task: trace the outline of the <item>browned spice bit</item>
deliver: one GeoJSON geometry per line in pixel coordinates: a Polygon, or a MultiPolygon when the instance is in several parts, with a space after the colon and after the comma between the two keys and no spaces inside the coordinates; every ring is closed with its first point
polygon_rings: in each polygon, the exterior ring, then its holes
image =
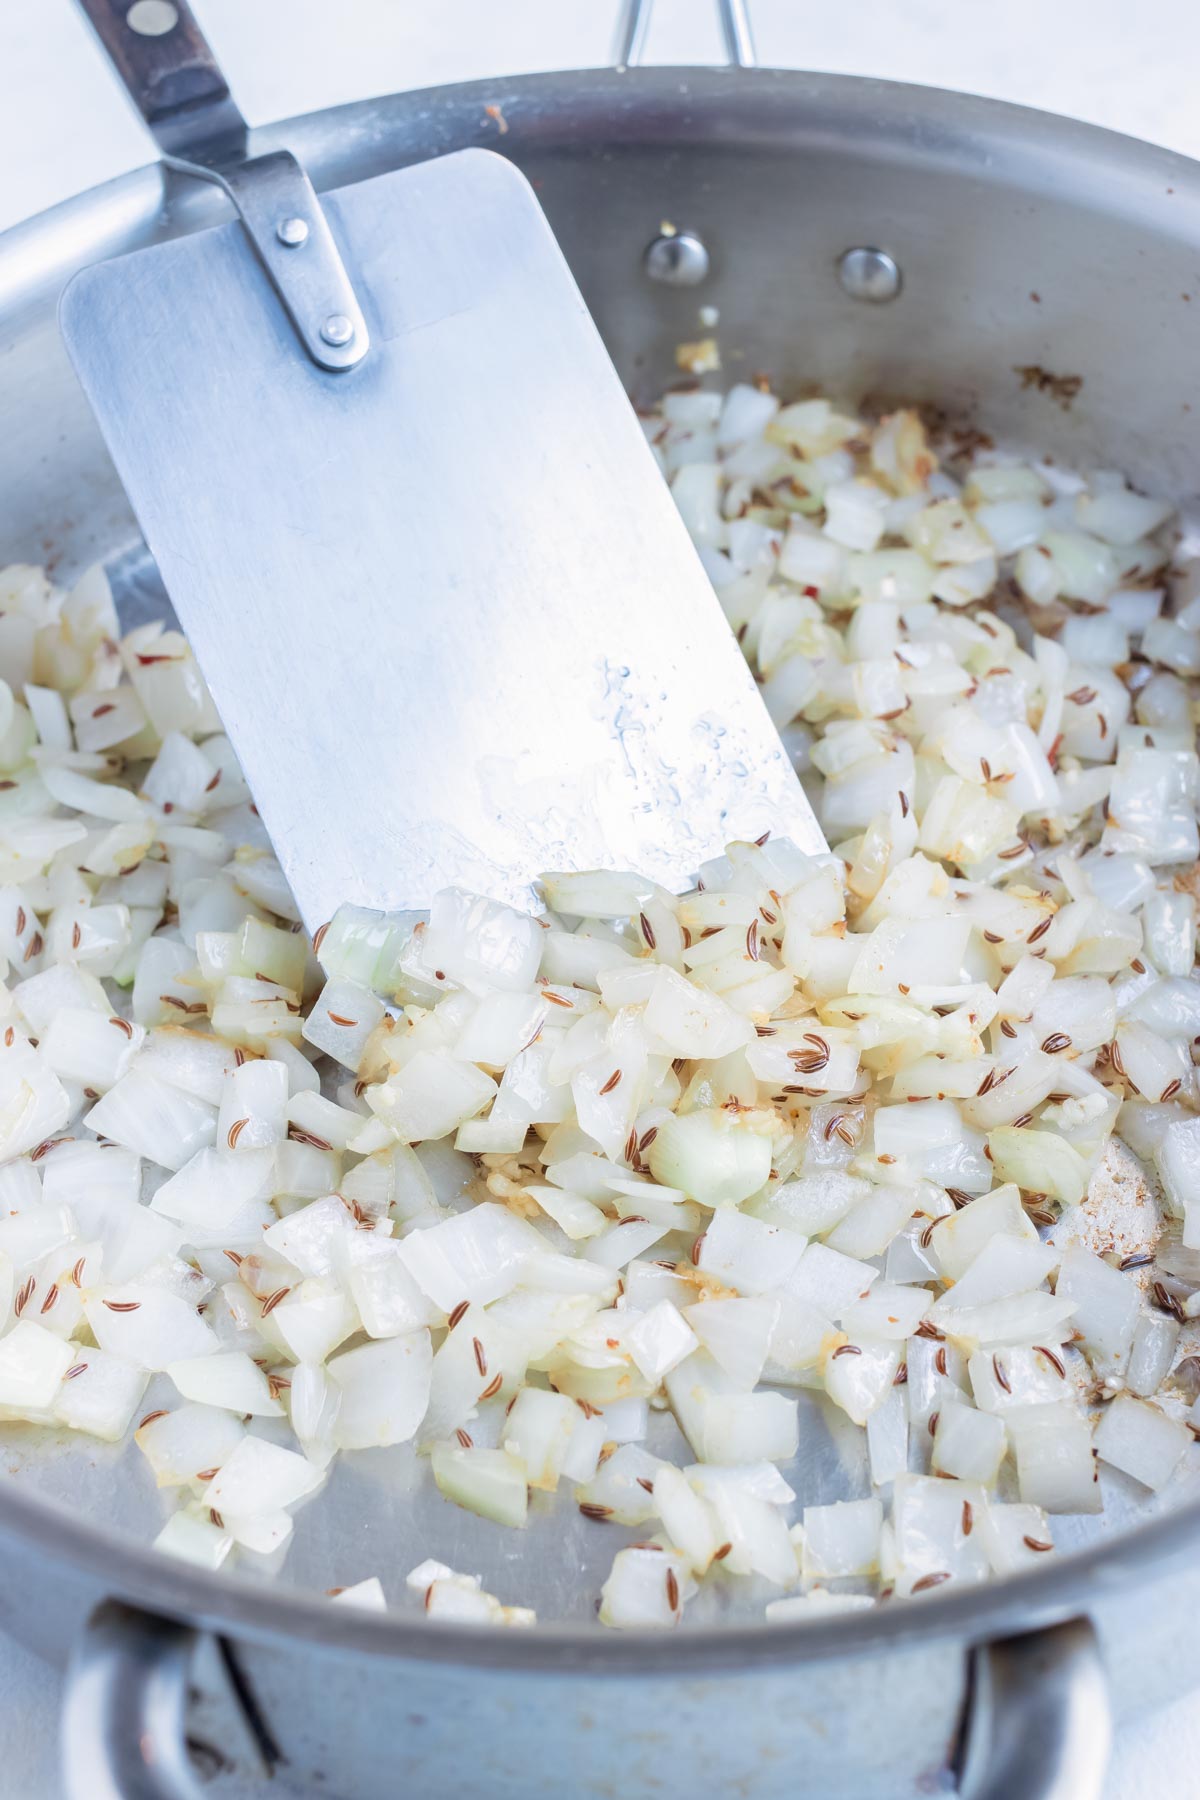
{"type": "Polygon", "coordinates": [[[996,1072],[993,1066],[987,1071],[977,1090],[976,1097],[984,1097],[996,1083],[996,1072]]]}
{"type": "Polygon", "coordinates": [[[291,1291],[291,1286],[286,1286],[277,1290],[264,1300],[261,1307],[261,1316],[266,1317],[282,1302],[291,1291]]]}
{"type": "Polygon", "coordinates": [[[127,1038],[132,1039],[133,1035],[133,1028],[129,1021],[114,1015],[110,1017],[109,1022],[113,1026],[124,1033],[127,1038]]]}
{"type": "Polygon", "coordinates": [[[1148,1253],[1135,1253],[1126,1256],[1120,1261],[1118,1267],[1123,1271],[1152,1264],[1154,1257],[1148,1253]]]}
{"type": "Polygon", "coordinates": [[[1053,1551],[1053,1543],[1036,1539],[1029,1535],[1024,1535],[1023,1540],[1024,1544],[1032,1551],[1041,1553],[1053,1551]]]}
{"type": "Polygon", "coordinates": [[[288,1130],[288,1136],[290,1140],[313,1147],[323,1151],[329,1151],[332,1147],[331,1143],[313,1133],[291,1124],[288,1130]]]}
{"type": "Polygon", "coordinates": [[[580,1503],[579,1510],[582,1515],[589,1519],[597,1521],[604,1521],[611,1517],[613,1509],[600,1503],[580,1503]]]}
{"type": "Polygon", "coordinates": [[[599,1096],[603,1096],[614,1090],[619,1083],[622,1077],[622,1071],[616,1068],[598,1091],[599,1096]]]}
{"type": "Polygon", "coordinates": [[[637,1480],[638,1485],[648,1493],[653,1494],[653,1483],[649,1478],[639,1477],[637,1480]]]}
{"type": "Polygon", "coordinates": [[[197,1481],[206,1483],[214,1479],[218,1472],[218,1467],[215,1466],[198,1472],[194,1478],[197,1481]]]}
{"type": "Polygon", "coordinates": [[[453,1330],[465,1314],[468,1309],[470,1302],[464,1299],[457,1304],[448,1316],[447,1324],[449,1329],[453,1330]]]}
{"type": "Polygon", "coordinates": [[[1141,974],[1146,972],[1145,966],[1138,957],[1131,960],[1130,967],[1136,973],[1141,974]]]}
{"type": "Polygon", "coordinates": [[[706,1235],[706,1233],[701,1233],[694,1241],[691,1251],[691,1260],[694,1266],[698,1266],[701,1249],[706,1235]]]}
{"type": "Polygon", "coordinates": [[[167,1409],[159,1409],[150,1412],[143,1416],[137,1428],[139,1431],[152,1422],[160,1418],[167,1416],[167,1409]]]}
{"type": "Polygon", "coordinates": [[[455,1435],[458,1442],[462,1448],[467,1449],[473,1447],[473,1440],[467,1431],[461,1427],[456,1429],[455,1435]]]}
{"type": "Polygon", "coordinates": [[[63,1377],[63,1381],[74,1379],[86,1371],[89,1365],[85,1362],[74,1365],[66,1371],[63,1377]]]}
{"type": "Polygon", "coordinates": [[[41,932],[35,932],[25,950],[23,961],[28,962],[41,953],[44,946],[44,941],[41,932]]]}
{"type": "Polygon", "coordinates": [[[908,1379],[908,1371],[906,1362],[902,1362],[899,1366],[893,1381],[893,1386],[901,1386],[906,1384],[908,1379]]]}
{"type": "Polygon", "coordinates": [[[836,1360],[838,1358],[845,1355],[852,1355],[857,1356],[863,1354],[861,1348],[850,1343],[844,1343],[832,1352],[832,1359],[836,1360]]]}
{"type": "Polygon", "coordinates": [[[70,1279],[76,1287],[81,1287],[85,1263],[85,1257],[80,1257],[72,1269],[70,1279]]]}
{"type": "Polygon", "coordinates": [[[899,790],[899,802],[902,818],[906,818],[910,810],[910,805],[908,797],[904,790],[899,790]]]}
{"type": "Polygon", "coordinates": [[[543,998],[549,1002],[563,1008],[571,1009],[574,1005],[571,1001],[548,988],[543,991],[543,998]]]}
{"type": "Polygon", "coordinates": [[[1034,1346],[1035,1350],[1051,1364],[1060,1377],[1065,1378],[1066,1372],[1065,1364],[1058,1354],[1043,1346],[1034,1346]]]}
{"type": "Polygon", "coordinates": [[[601,1416],[601,1410],[595,1406],[588,1400],[581,1398],[576,1398],[576,1404],[586,1418],[593,1418],[601,1416]]]}
{"type": "Polygon", "coordinates": [[[639,1155],[644,1154],[650,1145],[654,1142],[658,1135],[658,1127],[655,1126],[648,1129],[640,1138],[638,1144],[638,1151],[639,1155]]]}
{"type": "Polygon", "coordinates": [[[59,1287],[57,1283],[51,1285],[40,1308],[40,1313],[44,1314],[52,1308],[58,1299],[59,1293],[59,1287]]]}
{"type": "Polygon", "coordinates": [[[933,1232],[940,1221],[935,1217],[924,1227],[919,1235],[919,1243],[921,1248],[926,1249],[930,1247],[933,1232]]]}
{"type": "Polygon", "coordinates": [[[331,1012],[327,1015],[332,1023],[344,1028],[353,1028],[359,1023],[355,1020],[341,1015],[336,1015],[331,1012]]]}
{"type": "Polygon", "coordinates": [[[1033,1114],[1030,1112],[1025,1112],[1017,1117],[1013,1122],[1013,1128],[1021,1129],[1027,1126],[1032,1122],[1033,1114]]]}
{"type": "Polygon", "coordinates": [[[934,1363],[938,1374],[944,1376],[947,1374],[947,1359],[944,1345],[939,1347],[935,1354],[934,1363]]]}
{"type": "Polygon", "coordinates": [[[1168,1083],[1160,1095],[1159,1103],[1165,1103],[1175,1096],[1180,1090],[1182,1083],[1180,1078],[1176,1078],[1168,1083]]]}
{"type": "Polygon", "coordinates": [[[1082,687],[1066,695],[1067,699],[1078,706],[1086,706],[1096,699],[1097,693],[1094,688],[1082,687]]]}
{"type": "Polygon", "coordinates": [[[482,1341],[477,1337],[473,1337],[472,1344],[474,1355],[480,1376],[487,1376],[488,1366],[485,1350],[482,1341]]]}
{"type": "Polygon", "coordinates": [[[1156,1281],[1151,1284],[1151,1293],[1153,1304],[1160,1310],[1167,1312],[1179,1322],[1183,1324],[1185,1317],[1182,1305],[1178,1298],[1167,1290],[1161,1282],[1156,1281]]]}
{"type": "Polygon", "coordinates": [[[665,1584],[669,1607],[674,1612],[679,1611],[679,1592],[678,1581],[673,1569],[667,1569],[665,1584]]]}
{"type": "Polygon", "coordinates": [[[5,1029],[4,1042],[6,1047],[11,1047],[14,1041],[15,1035],[14,1028],[10,1026],[5,1029]]]}
{"type": "Polygon", "coordinates": [[[998,1354],[994,1353],[992,1358],[994,1375],[997,1381],[1006,1393],[1012,1394],[1011,1384],[1001,1362],[998,1354]]]}
{"type": "Polygon", "coordinates": [[[81,928],[78,922],[73,925],[72,932],[72,949],[78,949],[81,943],[82,935],[81,928]]]}
{"type": "Polygon", "coordinates": [[[140,1302],[132,1301],[116,1301],[106,1298],[102,1301],[106,1308],[116,1313],[128,1313],[140,1308],[140,1302]]]}
{"type": "Polygon", "coordinates": [[[652,950],[656,949],[656,937],[652,926],[645,912],[640,912],[639,917],[639,924],[642,935],[648,948],[652,950]]]}
{"type": "Polygon", "coordinates": [[[1071,1047],[1072,1040],[1067,1034],[1060,1032],[1055,1032],[1048,1035],[1041,1044],[1041,1051],[1046,1054],[1057,1054],[1071,1047]]]}
{"type": "Polygon", "coordinates": [[[232,1249],[227,1248],[222,1252],[236,1267],[240,1267],[244,1259],[242,1254],[232,1249]]]}
{"type": "Polygon", "coordinates": [[[204,1014],[207,1010],[207,1003],[203,1001],[189,1003],[175,996],[167,994],[160,994],[159,999],[161,1004],[168,1005],[186,1014],[193,1015],[204,1014]]]}
{"type": "Polygon", "coordinates": [[[1051,917],[1047,916],[1027,934],[1026,942],[1031,944],[1037,941],[1047,933],[1050,928],[1052,921],[1051,917]]]}
{"type": "Polygon", "coordinates": [[[227,1143],[230,1150],[234,1149],[243,1130],[250,1122],[248,1117],[243,1117],[232,1124],[227,1133],[227,1143]]]}
{"type": "Polygon", "coordinates": [[[30,1276],[18,1292],[14,1302],[14,1310],[16,1317],[20,1317],[33,1294],[36,1284],[35,1278],[30,1276]]]}
{"type": "Polygon", "coordinates": [[[723,1561],[732,1551],[732,1543],[726,1542],[719,1547],[713,1554],[712,1561],[723,1561]]]}
{"type": "Polygon", "coordinates": [[[54,1148],[60,1144],[72,1141],[70,1137],[65,1136],[60,1138],[52,1138],[45,1140],[30,1153],[30,1161],[35,1162],[40,1161],[54,1148]]]}
{"type": "Polygon", "coordinates": [[[312,948],[314,955],[318,955],[326,934],[330,926],[331,921],[327,921],[319,927],[314,936],[312,942],[312,948]]]}
{"type": "Polygon", "coordinates": [[[936,1341],[940,1343],[945,1341],[944,1334],[927,1320],[922,1320],[915,1329],[914,1335],[936,1341]]]}
{"type": "Polygon", "coordinates": [[[911,1592],[916,1593],[930,1589],[950,1579],[950,1571],[943,1571],[926,1575],[913,1584],[911,1592]]]}
{"type": "Polygon", "coordinates": [[[758,921],[754,918],[748,928],[746,935],[746,953],[753,962],[759,960],[760,954],[758,932],[758,921]]]}
{"type": "Polygon", "coordinates": [[[270,1397],[277,1400],[282,1392],[288,1390],[292,1385],[290,1379],[281,1375],[268,1373],[267,1378],[270,1397]]]}
{"type": "Polygon", "coordinates": [[[931,1438],[935,1436],[940,1416],[939,1412],[935,1411],[930,1416],[928,1422],[928,1432],[931,1438]]]}
{"type": "Polygon", "coordinates": [[[971,1196],[962,1190],[955,1188],[945,1188],[945,1192],[957,1211],[971,1203],[971,1196]]]}
{"type": "Polygon", "coordinates": [[[210,1522],[218,1529],[223,1529],[224,1523],[222,1516],[215,1508],[209,1508],[209,1514],[210,1522]]]}
{"type": "Polygon", "coordinates": [[[973,1528],[973,1508],[969,1501],[963,1500],[961,1526],[964,1537],[971,1535],[973,1528]]]}

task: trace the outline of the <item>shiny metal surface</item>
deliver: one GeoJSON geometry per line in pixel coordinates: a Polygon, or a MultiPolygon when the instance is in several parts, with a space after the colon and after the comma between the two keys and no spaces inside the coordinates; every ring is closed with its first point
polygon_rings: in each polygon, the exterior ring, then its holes
{"type": "MultiPolygon", "coordinates": [[[[725,61],[729,67],[746,68],[755,66],[757,61],[747,0],[715,0],[725,52],[725,61]]],[[[618,68],[636,67],[643,59],[653,8],[653,0],[625,0],[619,23],[614,61],[618,68]]]]}
{"type": "Polygon", "coordinates": [[[898,296],[902,285],[902,273],[894,258],[884,251],[871,247],[856,247],[846,251],[838,261],[838,276],[844,290],[850,298],[876,304],[887,303],[898,296]]]}
{"type": "Polygon", "coordinates": [[[694,287],[702,283],[709,274],[711,263],[707,247],[694,231],[662,231],[651,240],[643,254],[643,268],[649,278],[669,286],[694,287]]]}
{"type": "Polygon", "coordinates": [[[1097,1633],[1085,1618],[1074,1618],[1051,1628],[982,1645],[973,1654],[959,1768],[959,1791],[966,1800],[1101,1800],[1111,1748],[1112,1726],[1107,1679],[1097,1633]]]}
{"type": "MultiPolygon", "coordinates": [[[[841,1621],[769,1629],[733,1614],[657,1640],[597,1632],[587,1613],[618,1536],[536,1516],[523,1543],[426,1499],[387,1456],[348,1458],[329,1494],[299,1516],[293,1555],[273,1587],[249,1574],[210,1577],[166,1564],[143,1547],[159,1509],[136,1455],[37,1441],[9,1426],[0,1502],[0,1621],[55,1658],[106,1593],[234,1635],[248,1680],[289,1759],[275,1792],[312,1790],[376,1800],[400,1791],[553,1797],[609,1786],[634,1800],[683,1784],[790,1800],[803,1788],[839,1800],[882,1800],[951,1789],[970,1646],[1089,1614],[1100,1638],[1118,1718],[1183,1691],[1193,1678],[1200,1479],[1195,1460],[1159,1500],[1107,1476],[1105,1514],[1055,1527],[1066,1553],[1026,1576],[841,1621]],[[503,1637],[432,1627],[400,1596],[401,1572],[427,1552],[481,1572],[494,1591],[540,1605],[547,1628],[503,1637]],[[323,1588],[377,1570],[400,1603],[387,1619],[329,1609],[323,1588]],[[713,1759],[714,1712],[740,1721],[713,1759]],[[513,1719],[534,1735],[536,1754],[504,1729],[513,1719]]],[[[291,143],[323,189],[470,144],[498,145],[493,105],[509,122],[502,148],[530,177],[626,383],[646,400],[675,378],[673,345],[696,334],[697,295],[642,280],[639,258],[662,217],[694,222],[714,257],[703,301],[719,305],[727,374],[763,369],[782,387],[941,405],[953,425],[1040,444],[1062,459],[1123,466],[1139,484],[1197,503],[1200,419],[1178,377],[1196,353],[1200,177],[1187,160],[1089,128],[980,100],[869,81],[767,72],[646,70],[523,78],[371,102],[255,134],[255,150],[291,143]],[[905,290],[890,307],[852,305],[836,276],[846,246],[884,243],[904,266],[905,290]],[[1085,378],[1069,412],[1021,382],[1029,365],[1085,378]]],[[[68,274],[83,262],[219,221],[221,204],[197,187],[172,184],[166,212],[160,173],[148,169],[0,239],[0,395],[9,429],[0,453],[0,555],[55,558],[63,574],[121,550],[135,533],[130,513],[57,342],[52,306],[68,274]]],[[[801,1499],[846,1493],[845,1447],[816,1416],[805,1432],[801,1499]]],[[[155,604],[151,580],[133,584],[139,604],[155,604]]]]}
{"type": "MultiPolygon", "coordinates": [[[[165,159],[176,172],[214,183],[227,194],[308,356],[320,368],[335,373],[358,367],[370,350],[370,335],[359,299],[323,207],[303,167],[289,151],[277,151],[245,162],[221,161],[211,165],[176,156],[165,159]],[[342,321],[331,333],[330,320],[342,321]]],[[[176,316],[181,327],[191,307],[209,307],[210,296],[196,292],[184,308],[176,295],[176,316]]],[[[210,371],[216,378],[219,364],[210,371]]]]}
{"type": "Polygon", "coordinates": [[[199,1800],[200,1792],[185,1746],[189,1679],[195,1648],[195,1635],[185,1626],[111,1603],[100,1607],[75,1647],[64,1692],[61,1734],[64,1800],[199,1800]]]}
{"type": "Polygon", "coordinates": [[[62,331],[179,616],[192,640],[305,920],[314,930],[343,903],[420,908],[448,884],[527,904],[544,869],[635,868],[676,889],[733,837],[751,841],[772,828],[815,850],[824,846],[811,811],[530,186],[503,159],[473,150],[337,191],[325,198],[371,310],[376,351],[358,381],[322,378],[297,354],[236,225],[85,271],[63,296],[62,331]],[[146,342],[157,345],[155,388],[137,381],[146,342]]]}

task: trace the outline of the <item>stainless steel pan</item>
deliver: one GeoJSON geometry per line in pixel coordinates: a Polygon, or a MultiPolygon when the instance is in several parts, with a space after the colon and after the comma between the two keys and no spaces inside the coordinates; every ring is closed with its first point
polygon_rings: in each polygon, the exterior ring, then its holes
{"type": "MultiPolygon", "coordinates": [[[[608,1527],[540,1519],[521,1542],[431,1498],[398,1451],[344,1459],[322,1500],[303,1515],[281,1579],[208,1577],[168,1563],[145,1547],[159,1513],[137,1456],[6,1430],[0,1501],[0,1623],[70,1671],[65,1714],[69,1800],[189,1793],[185,1728],[207,1758],[275,1772],[274,1790],[364,1800],[400,1793],[529,1800],[610,1793],[637,1800],[669,1792],[879,1797],[938,1792],[1086,1800],[1100,1791],[1110,1720],[1185,1688],[1200,1587],[1200,1471],[1190,1471],[1152,1508],[1115,1480],[1102,1517],[1057,1531],[1069,1552],[1034,1574],[822,1625],[770,1629],[747,1618],[707,1619],[665,1640],[602,1633],[590,1605],[618,1538],[608,1527]],[[322,1590],[379,1571],[398,1594],[402,1572],[427,1553],[480,1572],[503,1597],[533,1602],[546,1622],[533,1633],[489,1635],[331,1609],[322,1590]]],[[[322,190],[471,143],[502,150],[530,175],[631,391],[648,399],[674,376],[673,345],[696,332],[698,306],[717,305],[728,369],[865,398],[936,401],[964,424],[1034,441],[1067,460],[1118,462],[1135,480],[1194,505],[1200,480],[1200,408],[1189,401],[1200,327],[1200,168],[1183,159],[1101,131],[991,102],[881,82],[743,68],[620,69],[481,83],[363,102],[253,133],[253,150],[292,147],[322,190]]],[[[154,165],[72,201],[0,238],[0,559],[50,560],[62,576],[134,543],[134,524],[58,342],[54,305],[81,264],[225,217],[223,197],[154,165]]],[[[838,1445],[814,1411],[794,1482],[808,1501],[847,1491],[838,1445]]],[[[738,8],[726,6],[732,50],[749,59],[738,8]]]]}

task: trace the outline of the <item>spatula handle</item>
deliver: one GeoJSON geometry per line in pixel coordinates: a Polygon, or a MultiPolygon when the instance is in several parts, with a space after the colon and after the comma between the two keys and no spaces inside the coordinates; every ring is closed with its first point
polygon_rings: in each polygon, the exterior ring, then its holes
{"type": "Polygon", "coordinates": [[[243,149],[247,127],[210,48],[186,0],[78,0],[138,110],[164,153],[197,157],[212,148],[228,155],[243,149]]]}

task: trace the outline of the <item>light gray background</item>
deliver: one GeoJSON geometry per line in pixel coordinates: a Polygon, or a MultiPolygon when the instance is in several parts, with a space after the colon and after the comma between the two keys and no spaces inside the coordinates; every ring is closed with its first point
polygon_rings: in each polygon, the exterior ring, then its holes
{"type": "MultiPolygon", "coordinates": [[[[751,0],[761,62],[874,75],[962,89],[1067,113],[1200,156],[1200,4],[1195,0],[859,0],[835,6],[819,0],[751,0]]],[[[380,92],[526,70],[599,64],[609,60],[616,10],[611,0],[268,0],[192,0],[246,115],[255,124],[380,92]]],[[[0,0],[0,228],[147,160],[147,141],[70,0],[0,0]]],[[[0,1793],[12,1800],[55,1800],[57,1682],[51,1670],[0,1641],[0,1793]]],[[[1109,1800],[1146,1800],[1200,1794],[1200,1699],[1182,1702],[1122,1734],[1109,1787],[1109,1800]]],[[[659,0],[647,60],[709,62],[719,55],[714,10],[703,0],[659,0]]]]}

